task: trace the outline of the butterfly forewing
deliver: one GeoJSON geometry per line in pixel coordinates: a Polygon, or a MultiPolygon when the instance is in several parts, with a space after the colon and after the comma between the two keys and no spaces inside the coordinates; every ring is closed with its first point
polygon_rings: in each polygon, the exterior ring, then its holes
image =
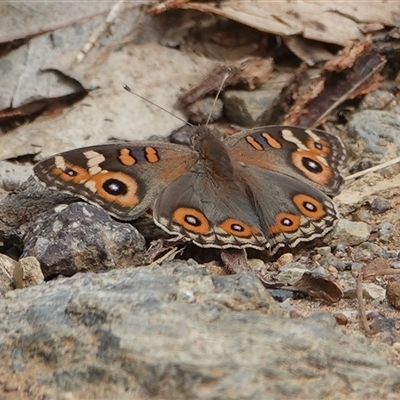
{"type": "Polygon", "coordinates": [[[165,143],[155,142],[135,142],[133,143],[109,144],[73,150],[53,156],[37,164],[34,168],[34,176],[47,187],[76,195],[92,203],[99,205],[118,218],[125,220],[132,220],[151,207],[156,197],[164,187],[191,168],[196,163],[197,153],[187,147],[165,143]]]}
{"type": "Polygon", "coordinates": [[[230,149],[231,157],[245,164],[255,165],[262,168],[298,178],[310,183],[327,194],[332,195],[338,192],[343,181],[339,171],[345,159],[345,151],[341,140],[336,136],[320,130],[286,126],[269,126],[267,127],[257,128],[241,132],[230,137],[224,142],[230,149]]]}

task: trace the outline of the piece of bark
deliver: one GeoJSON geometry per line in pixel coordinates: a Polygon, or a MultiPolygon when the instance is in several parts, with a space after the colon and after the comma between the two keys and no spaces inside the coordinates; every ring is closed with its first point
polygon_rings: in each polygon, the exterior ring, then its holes
{"type": "Polygon", "coordinates": [[[334,58],[326,63],[323,70],[321,78],[314,82],[312,88],[308,91],[304,92],[304,96],[299,96],[289,111],[287,117],[279,123],[291,125],[298,125],[308,127],[315,127],[321,124],[335,108],[345,101],[370,92],[375,90],[380,86],[381,78],[380,72],[386,62],[385,58],[373,50],[369,42],[365,42],[349,46],[334,58]]]}
{"type": "Polygon", "coordinates": [[[208,93],[216,91],[220,88],[222,83],[224,87],[240,85],[249,89],[254,89],[267,82],[273,70],[273,66],[272,59],[265,59],[257,57],[247,57],[234,62],[222,64],[217,67],[197,85],[179,97],[179,102],[186,106],[206,96],[208,93]],[[227,72],[229,74],[226,79],[227,72]]]}

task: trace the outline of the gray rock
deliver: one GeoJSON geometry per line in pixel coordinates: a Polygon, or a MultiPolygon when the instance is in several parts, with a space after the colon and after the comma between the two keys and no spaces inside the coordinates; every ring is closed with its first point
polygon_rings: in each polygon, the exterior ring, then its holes
{"type": "Polygon", "coordinates": [[[383,222],[379,228],[379,235],[382,236],[391,236],[393,232],[394,228],[394,226],[392,223],[388,222],[383,222]]]}
{"type": "Polygon", "coordinates": [[[263,85],[260,89],[251,91],[241,90],[226,90],[223,95],[225,115],[229,121],[244,127],[249,127],[269,125],[276,123],[278,116],[284,113],[279,103],[279,97],[283,88],[290,78],[290,73],[274,72],[271,76],[267,83],[263,85]]]}
{"type": "Polygon", "coordinates": [[[369,249],[363,248],[355,248],[351,256],[352,260],[356,262],[363,262],[370,261],[373,259],[373,255],[372,253],[369,249]]]}
{"type": "Polygon", "coordinates": [[[40,263],[45,277],[60,274],[70,276],[78,272],[87,271],[94,271],[138,265],[143,261],[145,249],[145,241],[143,237],[131,224],[114,221],[103,209],[83,202],[77,202],[69,205],[61,205],[44,213],[38,215],[31,219],[24,241],[24,249],[22,257],[35,256],[40,263]]]}
{"type": "Polygon", "coordinates": [[[269,91],[260,90],[251,92],[243,90],[227,90],[224,94],[224,103],[225,113],[229,121],[244,127],[249,127],[269,125],[272,118],[273,106],[277,100],[281,90],[269,91]]]}
{"type": "Polygon", "coordinates": [[[321,257],[319,261],[319,263],[325,268],[329,268],[327,267],[331,266],[335,267],[338,271],[344,271],[350,268],[349,263],[341,260],[334,256],[334,255],[330,253],[321,257]]]}
{"type": "Polygon", "coordinates": [[[18,262],[4,254],[0,254],[0,293],[13,289],[14,287],[13,272],[18,264],[18,262]]]}
{"type": "Polygon", "coordinates": [[[317,255],[318,254],[322,256],[325,256],[329,254],[331,254],[331,247],[329,246],[322,246],[324,247],[320,247],[316,248],[317,255]]]}
{"type": "Polygon", "coordinates": [[[375,243],[371,242],[365,242],[360,245],[361,248],[366,249],[371,252],[376,257],[384,258],[388,258],[388,256],[387,251],[375,243]]]}
{"type": "Polygon", "coordinates": [[[191,104],[187,107],[187,114],[189,121],[195,124],[206,124],[208,118],[211,118],[209,122],[213,122],[221,118],[223,113],[223,104],[221,99],[215,99],[210,97],[206,97],[195,102],[191,104]]]}
{"type": "Polygon", "coordinates": [[[391,206],[389,201],[385,199],[380,197],[376,197],[371,203],[371,210],[372,214],[376,215],[377,214],[381,214],[387,211],[391,208],[391,206]]]}
{"type": "Polygon", "coordinates": [[[377,299],[382,300],[385,298],[386,292],[384,288],[374,283],[370,282],[367,282],[363,283],[363,293],[365,298],[375,300],[377,299]]]}
{"type": "Polygon", "coordinates": [[[24,288],[33,285],[41,284],[44,280],[44,276],[39,262],[35,257],[27,257],[25,258],[21,258],[16,266],[13,271],[14,284],[16,288],[24,288]]]}
{"type": "Polygon", "coordinates": [[[391,93],[387,91],[383,90],[376,90],[366,95],[361,102],[358,108],[362,110],[369,109],[373,109],[377,110],[386,108],[391,103],[396,103],[396,97],[391,93]]]}
{"type": "Polygon", "coordinates": [[[351,264],[351,271],[356,274],[360,273],[364,270],[365,266],[365,264],[357,262],[355,262],[351,264]]]}
{"type": "Polygon", "coordinates": [[[400,371],[389,363],[384,354],[386,347],[365,339],[353,338],[334,327],[334,319],[325,313],[306,320],[284,318],[274,302],[256,278],[244,273],[231,276],[210,276],[204,268],[179,261],[158,266],[111,271],[103,274],[82,274],[7,293],[0,301],[0,328],[2,332],[0,347],[2,376],[12,375],[17,380],[11,388],[23,384],[25,378],[31,380],[30,395],[48,399],[72,398],[103,399],[249,399],[326,398],[337,399],[384,398],[397,391],[400,384],[400,371]]]}
{"type": "Polygon", "coordinates": [[[46,211],[54,207],[59,204],[64,203],[64,204],[74,202],[77,198],[70,195],[53,190],[46,189],[41,185],[31,176],[27,181],[23,183],[20,187],[6,196],[0,203],[0,236],[5,243],[11,243],[17,246],[22,246],[23,237],[26,233],[27,223],[33,216],[46,211]]]}
{"type": "Polygon", "coordinates": [[[332,244],[341,244],[349,246],[357,245],[367,240],[369,236],[371,231],[371,227],[366,223],[361,221],[357,222],[344,219],[339,219],[331,235],[331,239],[328,241],[332,244]]]}
{"type": "Polygon", "coordinates": [[[0,188],[6,191],[10,191],[15,189],[22,183],[28,179],[31,174],[32,170],[32,166],[30,165],[28,166],[19,164],[19,163],[7,161],[0,161],[0,188]]]}
{"type": "Polygon", "coordinates": [[[348,124],[349,135],[356,139],[363,139],[365,146],[365,150],[380,155],[386,152],[386,147],[380,145],[380,140],[384,139],[389,142],[399,142],[400,134],[400,116],[394,113],[384,111],[364,110],[354,114],[348,124]]]}
{"type": "Polygon", "coordinates": [[[299,281],[305,272],[309,272],[309,269],[304,265],[298,262],[291,262],[286,264],[280,268],[278,274],[274,278],[278,282],[287,284],[292,285],[299,281]]]}

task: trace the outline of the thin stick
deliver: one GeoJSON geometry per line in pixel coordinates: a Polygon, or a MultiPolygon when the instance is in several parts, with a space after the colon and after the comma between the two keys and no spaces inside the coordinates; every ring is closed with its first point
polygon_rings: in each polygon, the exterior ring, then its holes
{"type": "Polygon", "coordinates": [[[172,260],[175,256],[175,255],[181,251],[176,247],[174,247],[170,250],[164,255],[157,259],[153,261],[150,265],[159,265],[164,261],[173,256],[172,260]]]}
{"type": "Polygon", "coordinates": [[[370,168],[364,170],[348,176],[344,178],[345,181],[357,178],[365,175],[371,172],[374,172],[380,170],[389,166],[400,162],[400,156],[396,158],[388,161],[370,168]]]}
{"type": "Polygon", "coordinates": [[[76,62],[81,63],[88,53],[92,49],[103,33],[111,24],[117,17],[120,13],[124,7],[125,0],[118,0],[114,5],[110,11],[104,22],[94,31],[90,37],[76,57],[76,62]]]}
{"type": "Polygon", "coordinates": [[[174,114],[166,109],[155,103],[143,97],[137,93],[133,92],[131,88],[127,85],[123,85],[123,88],[130,93],[134,95],[148,103],[154,106],[179,120],[183,122],[187,125],[193,127],[195,126],[174,114]]]}
{"type": "Polygon", "coordinates": [[[225,83],[229,76],[231,72],[231,68],[228,67],[220,86],[216,95],[210,112],[206,122],[206,127],[209,123],[212,115],[212,113],[215,107],[216,103],[223,88],[225,83]]]}
{"type": "Polygon", "coordinates": [[[377,333],[372,330],[369,326],[366,314],[365,304],[363,298],[363,279],[364,273],[360,272],[357,278],[356,283],[356,292],[359,309],[361,323],[366,335],[371,336],[377,333]]]}

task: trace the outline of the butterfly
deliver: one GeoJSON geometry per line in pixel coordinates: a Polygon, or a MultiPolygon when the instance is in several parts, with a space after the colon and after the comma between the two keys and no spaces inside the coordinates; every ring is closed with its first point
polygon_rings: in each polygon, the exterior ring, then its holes
{"type": "Polygon", "coordinates": [[[120,220],[133,220],[153,206],[154,223],[174,237],[191,241],[200,247],[225,249],[230,248],[266,250],[273,254],[281,248],[292,249],[298,245],[324,236],[331,231],[338,216],[335,204],[329,196],[337,194],[343,181],[339,171],[345,159],[344,146],[339,138],[325,131],[289,126],[269,126],[242,131],[222,141],[213,135],[207,126],[193,128],[190,146],[153,141],[139,141],[127,143],[114,143],[75,149],[51,157],[38,163],[34,168],[34,177],[47,187],[75,195],[101,207],[120,220]]]}

